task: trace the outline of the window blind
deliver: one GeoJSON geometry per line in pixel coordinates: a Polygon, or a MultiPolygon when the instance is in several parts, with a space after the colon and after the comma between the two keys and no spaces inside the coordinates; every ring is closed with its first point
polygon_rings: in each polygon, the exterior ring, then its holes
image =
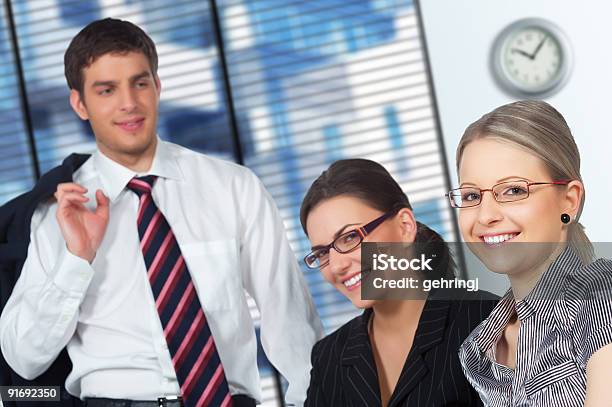
{"type": "MultiPolygon", "coordinates": [[[[378,161],[388,169],[408,194],[417,218],[448,238],[454,239],[450,214],[443,197],[447,187],[430,91],[416,12],[411,1],[321,0],[317,1],[239,0],[219,2],[230,82],[239,123],[241,143],[246,150],[245,163],[258,174],[278,204],[294,249],[299,259],[310,249],[299,223],[299,208],[305,192],[317,176],[334,161],[341,158],[362,157],[378,161]]],[[[319,271],[311,271],[301,264],[327,332],[332,331],[359,312],[329,284],[323,281],[319,271]]]]}
{"type": "MultiPolygon", "coordinates": [[[[69,152],[92,152],[96,146],[89,125],[79,120],[70,108],[63,70],[63,55],[72,37],[91,20],[107,17],[126,19],[142,27],[155,41],[159,55],[162,90],[158,128],[160,137],[199,151],[242,163],[254,170],[274,197],[283,217],[290,241],[300,263],[327,333],[331,332],[359,312],[318,273],[306,268],[300,260],[310,247],[299,225],[298,213],[302,198],[313,180],[336,159],[357,157],[370,158],[383,164],[407,192],[418,220],[429,225],[449,240],[455,240],[449,208],[442,195],[448,188],[423,47],[417,12],[411,0],[176,0],[35,0],[12,0],[12,15],[0,14],[0,174],[1,180],[0,203],[30,188],[35,178],[32,169],[38,166],[43,172],[59,163],[69,152]],[[6,22],[10,16],[15,23],[28,109],[26,114],[21,108],[15,60],[6,22]],[[37,161],[29,149],[26,123],[31,123],[37,161]],[[214,33],[217,22],[220,29],[220,41],[214,33]]],[[[265,406],[278,405],[280,399],[271,369],[260,348],[259,358],[265,406]]],[[[247,299],[257,327],[259,316],[253,299],[247,299]]]]}
{"type": "Polygon", "coordinates": [[[22,110],[17,68],[14,56],[13,39],[9,29],[10,25],[4,4],[0,8],[0,203],[6,202],[31,187],[34,181],[34,169],[29,147],[28,136],[24,123],[22,110]]]}

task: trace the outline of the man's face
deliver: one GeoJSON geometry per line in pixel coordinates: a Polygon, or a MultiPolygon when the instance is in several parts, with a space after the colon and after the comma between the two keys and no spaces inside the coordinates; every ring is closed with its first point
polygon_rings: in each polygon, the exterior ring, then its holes
{"type": "Polygon", "coordinates": [[[82,96],[75,90],[71,91],[70,100],[72,107],[81,119],[90,121],[99,150],[110,158],[120,163],[132,162],[145,155],[154,152],[156,141],[156,132],[160,85],[159,79],[151,71],[148,60],[144,54],[137,52],[130,52],[126,54],[106,54],[100,57],[88,67],[83,69],[84,86],[82,96]]]}

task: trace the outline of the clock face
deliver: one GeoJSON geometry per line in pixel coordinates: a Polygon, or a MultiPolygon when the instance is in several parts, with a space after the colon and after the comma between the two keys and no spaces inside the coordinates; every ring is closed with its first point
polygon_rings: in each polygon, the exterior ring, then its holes
{"type": "Polygon", "coordinates": [[[566,78],[569,71],[569,46],[559,29],[544,20],[529,19],[518,21],[503,31],[495,45],[494,54],[495,71],[497,78],[504,87],[515,93],[531,96],[541,96],[551,93],[560,88],[566,78]]]}

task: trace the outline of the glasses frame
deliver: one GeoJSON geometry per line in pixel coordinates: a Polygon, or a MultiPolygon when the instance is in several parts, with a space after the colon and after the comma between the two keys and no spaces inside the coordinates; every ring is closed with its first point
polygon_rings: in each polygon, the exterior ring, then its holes
{"type": "Polygon", "coordinates": [[[495,184],[490,188],[486,189],[482,189],[475,187],[468,187],[456,188],[451,190],[445,194],[448,197],[451,207],[459,209],[471,208],[479,206],[482,202],[482,199],[485,191],[490,191],[492,195],[496,202],[501,203],[510,203],[515,202],[526,199],[530,196],[530,187],[534,185],[565,185],[569,184],[572,180],[567,180],[543,182],[535,182],[524,180],[517,180],[513,181],[506,181],[495,184]],[[513,183],[514,182],[522,182],[526,183],[527,187],[527,193],[524,197],[511,201],[500,201],[497,196],[493,191],[496,187],[500,185],[513,183]],[[454,192],[459,191],[465,189],[480,190],[480,199],[477,203],[473,205],[463,206],[456,206],[452,197],[454,192]]]}
{"type": "Polygon", "coordinates": [[[319,247],[315,250],[310,251],[303,259],[307,267],[311,269],[315,269],[325,267],[329,262],[329,256],[327,261],[316,266],[312,266],[308,263],[307,258],[317,251],[325,249],[329,251],[333,249],[337,252],[343,254],[349,253],[357,249],[362,243],[365,237],[373,231],[386,220],[397,213],[401,209],[406,206],[399,206],[387,212],[363,226],[346,231],[336,237],[330,244],[319,247]],[[359,239],[353,248],[346,250],[341,250],[335,244],[343,237],[353,232],[357,232],[359,239]]]}

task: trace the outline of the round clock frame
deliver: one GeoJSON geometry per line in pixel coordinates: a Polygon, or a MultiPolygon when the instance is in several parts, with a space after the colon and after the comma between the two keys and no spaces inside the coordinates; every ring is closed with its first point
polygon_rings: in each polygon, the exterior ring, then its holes
{"type": "Polygon", "coordinates": [[[494,77],[499,85],[505,90],[516,96],[531,98],[543,98],[551,95],[557,92],[565,85],[568,80],[573,67],[573,56],[571,47],[568,39],[564,32],[555,24],[547,20],[540,18],[526,18],[515,21],[502,30],[495,40],[492,48],[491,59],[491,64],[494,77]],[[538,86],[528,86],[515,80],[504,63],[505,54],[505,50],[511,40],[515,38],[516,34],[522,31],[530,28],[544,32],[558,44],[560,53],[559,58],[559,62],[560,66],[552,78],[546,82],[538,86]]]}

